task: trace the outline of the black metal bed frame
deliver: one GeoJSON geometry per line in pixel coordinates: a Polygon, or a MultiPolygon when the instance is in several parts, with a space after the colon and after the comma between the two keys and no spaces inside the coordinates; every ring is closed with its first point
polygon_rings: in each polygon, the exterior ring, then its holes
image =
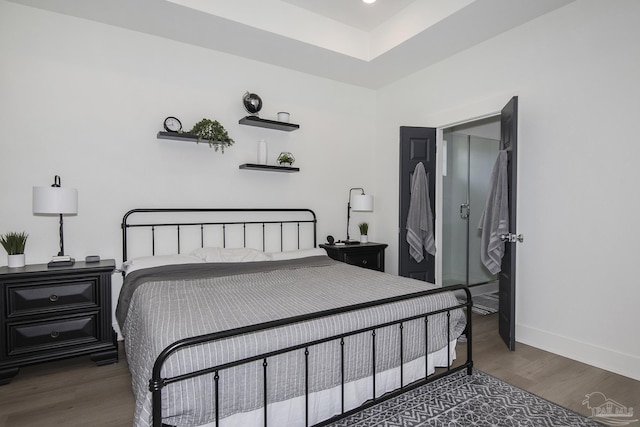
{"type": "MultiPolygon", "coordinates": [[[[216,414],[215,419],[216,427],[219,423],[219,380],[221,371],[241,365],[262,360],[263,372],[263,414],[264,426],[267,427],[268,407],[267,389],[269,358],[293,351],[304,351],[305,367],[305,425],[309,427],[309,415],[308,411],[309,395],[308,385],[309,375],[308,359],[311,347],[331,341],[339,341],[341,352],[341,414],[316,424],[315,427],[324,426],[406,392],[443,377],[465,369],[468,375],[472,375],[472,320],[471,313],[472,301],[469,289],[462,284],[441,289],[435,289],[313,313],[281,319],[244,327],[182,339],[166,347],[155,360],[149,385],[149,389],[152,394],[153,416],[153,427],[167,426],[162,423],[162,390],[170,384],[207,374],[214,374],[216,414]],[[293,346],[196,371],[172,377],[162,378],[162,366],[172,354],[186,347],[209,344],[215,341],[255,332],[391,303],[450,291],[465,291],[466,301],[454,306],[401,319],[293,346]],[[371,376],[373,393],[371,398],[359,407],[345,411],[344,338],[361,333],[370,333],[372,337],[372,359],[371,376]],[[395,325],[399,328],[400,380],[400,387],[376,398],[376,330],[395,325]],[[425,377],[408,384],[404,385],[404,373],[403,346],[405,338],[403,334],[404,323],[423,318],[425,338],[425,377]],[[447,367],[441,372],[428,376],[428,324],[430,316],[446,313],[447,319],[447,367]],[[466,309],[467,325],[465,331],[467,341],[466,362],[452,369],[450,357],[451,350],[450,323],[451,310],[466,309]]],[[[155,255],[155,228],[160,227],[175,227],[177,232],[178,252],[180,254],[180,231],[182,227],[199,226],[201,231],[201,244],[204,244],[204,225],[222,226],[224,235],[226,226],[231,224],[242,225],[245,234],[247,224],[263,224],[263,248],[265,239],[264,230],[265,224],[280,224],[281,230],[280,240],[282,248],[282,228],[284,223],[298,223],[297,230],[298,249],[300,249],[300,223],[313,223],[313,247],[317,245],[316,218],[315,213],[308,209],[253,209],[207,208],[187,209],[169,208],[167,209],[134,209],[125,214],[122,222],[123,244],[123,261],[127,261],[127,229],[133,227],[143,227],[151,229],[152,251],[155,255]],[[240,213],[253,212],[274,213],[278,212],[299,213],[310,217],[310,219],[293,220],[243,221],[210,221],[149,223],[131,224],[127,222],[132,215],[138,213],[194,213],[214,213],[225,212],[240,213]]],[[[246,233],[243,238],[246,244],[246,233]]]]}

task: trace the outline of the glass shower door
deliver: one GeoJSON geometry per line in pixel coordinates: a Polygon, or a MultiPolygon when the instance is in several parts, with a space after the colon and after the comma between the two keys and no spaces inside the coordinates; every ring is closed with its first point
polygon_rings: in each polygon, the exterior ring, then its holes
{"type": "Polygon", "coordinates": [[[469,143],[468,136],[455,133],[444,133],[444,139],[447,143],[446,154],[446,173],[443,177],[443,228],[442,267],[443,271],[442,278],[443,286],[467,283],[468,247],[469,222],[467,212],[469,205],[469,143]]]}
{"type": "Polygon", "coordinates": [[[493,167],[499,148],[499,141],[491,139],[457,133],[445,133],[444,138],[447,143],[447,155],[446,174],[443,178],[443,286],[458,284],[474,285],[492,282],[497,277],[489,273],[482,263],[480,257],[481,232],[478,228],[479,220],[484,208],[489,189],[489,183],[493,167]]]}

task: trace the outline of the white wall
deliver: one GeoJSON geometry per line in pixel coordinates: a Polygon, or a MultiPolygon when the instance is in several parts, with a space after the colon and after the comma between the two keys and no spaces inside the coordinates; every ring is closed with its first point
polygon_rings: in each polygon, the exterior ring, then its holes
{"type": "MultiPolygon", "coordinates": [[[[81,260],[90,253],[121,261],[120,222],[123,214],[134,207],[301,207],[314,209],[318,216],[319,244],[328,233],[345,239],[347,195],[350,187],[363,187],[375,195],[372,142],[375,136],[375,92],[368,90],[126,30],[0,1],[0,233],[16,230],[29,233],[26,250],[27,263],[47,262],[58,250],[57,219],[31,215],[31,187],[51,185],[55,174],[61,175],[63,185],[77,188],[79,193],[79,215],[65,218],[65,252],[81,260]],[[179,116],[186,130],[203,117],[220,120],[236,143],[221,155],[204,145],[155,139],[166,115],[179,116]],[[262,118],[275,118],[278,111],[290,111],[292,121],[302,127],[290,133],[238,125],[238,120],[246,114],[240,99],[247,90],[260,94],[264,103],[262,118]],[[258,139],[267,139],[271,163],[280,151],[292,151],[302,172],[292,174],[238,170],[238,164],[256,161],[258,139]]],[[[364,219],[371,223],[370,236],[375,242],[380,232],[371,213],[352,213],[353,234],[357,234],[357,222],[364,219]]],[[[120,288],[119,275],[114,275],[114,297],[120,288]]],[[[0,254],[0,265],[6,265],[6,257],[0,254]]]]}
{"type": "Polygon", "coordinates": [[[330,233],[344,238],[346,196],[349,187],[362,187],[375,196],[375,213],[354,213],[353,225],[362,218],[371,222],[370,240],[388,242],[387,271],[397,273],[398,126],[443,126],[497,111],[513,95],[520,96],[519,229],[527,238],[518,248],[517,336],[520,341],[640,379],[640,345],[635,328],[640,290],[637,281],[635,245],[640,236],[635,185],[640,179],[634,121],[638,116],[640,58],[631,41],[640,39],[640,4],[634,0],[607,1],[581,0],[375,92],[146,35],[0,1],[0,201],[0,231],[27,230],[27,258],[29,263],[46,262],[57,249],[57,220],[31,215],[31,186],[48,185],[58,173],[65,184],[80,190],[79,215],[65,220],[66,250],[79,259],[90,253],[120,259],[119,221],[126,210],[142,206],[273,206],[309,207],[318,211],[320,237],[330,233]],[[204,116],[221,120],[237,143],[223,155],[197,145],[155,139],[165,116],[178,115],[187,128],[204,116]],[[263,117],[274,117],[277,111],[288,110],[301,130],[288,134],[237,125],[244,113],[239,98],[248,89],[261,95],[265,104],[263,117]],[[284,150],[294,152],[301,174],[262,173],[238,170],[238,164],[255,160],[255,144],[260,137],[268,139],[272,155],[284,150]]]}
{"type": "Polygon", "coordinates": [[[378,92],[378,137],[376,151],[376,168],[387,172],[378,176],[376,222],[390,225],[381,239],[390,242],[388,269],[397,272],[397,255],[398,126],[442,126],[496,111],[514,95],[519,95],[519,146],[518,231],[526,236],[517,249],[517,340],[640,380],[640,342],[637,331],[637,304],[640,299],[637,268],[637,243],[640,239],[637,190],[640,172],[636,164],[640,154],[635,124],[640,116],[639,54],[631,41],[639,39],[640,2],[629,0],[611,2],[580,0],[386,87],[378,92]]]}

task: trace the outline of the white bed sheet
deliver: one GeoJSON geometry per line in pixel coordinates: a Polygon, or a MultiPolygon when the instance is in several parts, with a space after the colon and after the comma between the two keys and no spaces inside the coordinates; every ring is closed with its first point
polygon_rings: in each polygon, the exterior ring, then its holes
{"type": "MultiPolygon", "coordinates": [[[[268,405],[268,425],[282,427],[305,427],[305,400],[304,395],[290,400],[272,403],[268,405]]],[[[341,413],[341,386],[309,394],[309,424],[313,425],[341,413]]],[[[345,412],[357,407],[371,398],[373,386],[371,376],[345,384],[345,412]]],[[[238,413],[220,420],[219,427],[263,427],[264,409],[259,409],[250,412],[238,413]]],[[[381,396],[400,387],[400,367],[392,369],[376,374],[376,398],[381,396]]],[[[428,355],[428,375],[432,375],[437,367],[446,367],[448,362],[453,362],[457,356],[455,347],[458,340],[452,340],[449,347],[450,354],[448,359],[446,347],[428,355]]],[[[405,385],[424,377],[425,365],[424,356],[404,364],[403,376],[405,385]]],[[[215,421],[198,427],[216,427],[215,421]]]]}

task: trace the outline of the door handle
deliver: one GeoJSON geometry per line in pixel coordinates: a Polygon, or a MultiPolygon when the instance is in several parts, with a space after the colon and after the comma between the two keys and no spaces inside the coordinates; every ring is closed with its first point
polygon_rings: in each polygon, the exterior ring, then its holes
{"type": "Polygon", "coordinates": [[[470,214],[470,206],[468,203],[464,203],[460,205],[460,217],[463,219],[468,219],[470,214]]]}
{"type": "Polygon", "coordinates": [[[500,236],[500,240],[504,242],[512,243],[521,242],[521,244],[524,240],[524,236],[521,234],[516,235],[512,233],[507,233],[509,234],[501,234],[500,236]]]}

